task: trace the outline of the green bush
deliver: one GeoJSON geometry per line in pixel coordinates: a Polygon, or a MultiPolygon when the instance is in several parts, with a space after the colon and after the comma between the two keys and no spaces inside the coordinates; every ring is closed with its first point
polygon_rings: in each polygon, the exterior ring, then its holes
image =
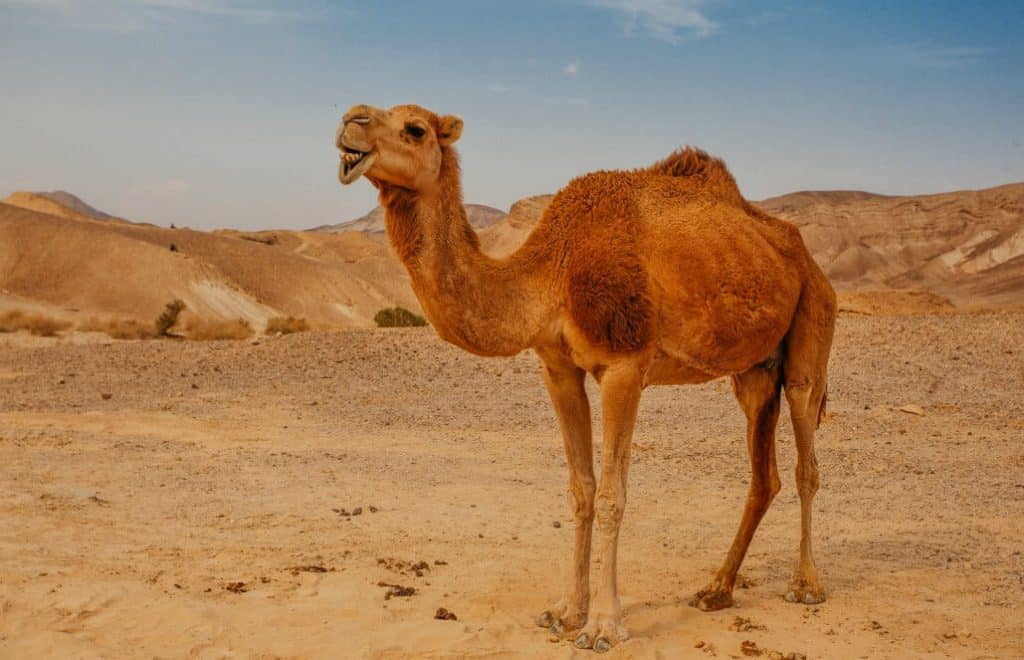
{"type": "Polygon", "coordinates": [[[397,307],[383,309],[376,313],[374,320],[379,327],[415,327],[424,326],[428,323],[425,318],[410,311],[404,308],[395,306],[397,307]]]}

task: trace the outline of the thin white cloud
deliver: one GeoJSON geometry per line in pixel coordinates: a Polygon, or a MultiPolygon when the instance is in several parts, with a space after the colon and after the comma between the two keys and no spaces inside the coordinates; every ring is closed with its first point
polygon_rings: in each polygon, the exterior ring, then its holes
{"type": "Polygon", "coordinates": [[[5,0],[0,0],[0,7],[5,6],[33,10],[78,28],[119,32],[137,32],[190,15],[199,16],[214,16],[254,23],[269,23],[277,20],[306,18],[305,14],[280,7],[281,3],[267,0],[254,2],[238,0],[5,0]]]}
{"type": "Polygon", "coordinates": [[[623,21],[623,31],[626,36],[634,36],[638,33],[642,33],[650,37],[673,44],[681,41],[684,35],[688,34],[701,38],[710,36],[719,30],[719,24],[707,17],[701,8],[705,4],[704,0],[582,0],[585,4],[591,7],[613,11],[619,14],[623,21]]]}
{"type": "Polygon", "coordinates": [[[576,77],[579,73],[580,69],[580,64],[579,60],[575,60],[570,62],[564,67],[562,71],[565,76],[572,78],[576,77]]]}
{"type": "Polygon", "coordinates": [[[266,22],[279,19],[300,18],[304,15],[294,11],[275,8],[275,2],[241,2],[229,0],[128,0],[128,4],[133,4],[171,11],[179,11],[200,14],[224,16],[259,22],[266,22]]]}
{"type": "Polygon", "coordinates": [[[920,68],[946,69],[957,68],[979,63],[989,51],[988,49],[968,46],[943,47],[930,44],[926,42],[914,42],[912,43],[887,45],[868,48],[869,52],[878,56],[887,63],[920,68]]]}

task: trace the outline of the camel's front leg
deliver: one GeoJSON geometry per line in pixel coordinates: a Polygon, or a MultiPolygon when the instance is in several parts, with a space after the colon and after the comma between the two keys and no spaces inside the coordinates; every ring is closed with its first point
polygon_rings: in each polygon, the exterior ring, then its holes
{"type": "Polygon", "coordinates": [[[592,434],[589,404],[584,386],[586,373],[571,363],[558,357],[541,354],[545,364],[545,379],[561,428],[569,471],[569,492],[575,520],[575,540],[571,566],[564,595],[555,605],[541,614],[538,620],[539,625],[550,628],[556,634],[580,628],[586,622],[590,594],[589,577],[595,484],[592,453],[592,434]]]}
{"type": "Polygon", "coordinates": [[[574,644],[580,648],[592,648],[599,652],[607,651],[612,645],[627,638],[628,634],[622,626],[619,600],[617,590],[617,548],[620,525],[626,501],[626,486],[631,440],[642,388],[642,374],[636,364],[622,363],[606,369],[601,381],[601,392],[603,416],[603,443],[601,477],[596,499],[596,510],[598,525],[598,543],[601,559],[600,583],[592,600],[587,622],[574,644]]]}

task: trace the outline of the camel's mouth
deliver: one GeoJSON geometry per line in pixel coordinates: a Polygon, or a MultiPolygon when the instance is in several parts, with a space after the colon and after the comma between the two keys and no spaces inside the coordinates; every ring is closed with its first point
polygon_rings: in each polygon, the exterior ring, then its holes
{"type": "Polygon", "coordinates": [[[357,180],[372,164],[377,154],[369,151],[362,151],[343,145],[341,147],[339,170],[339,180],[342,184],[347,185],[357,180]]]}

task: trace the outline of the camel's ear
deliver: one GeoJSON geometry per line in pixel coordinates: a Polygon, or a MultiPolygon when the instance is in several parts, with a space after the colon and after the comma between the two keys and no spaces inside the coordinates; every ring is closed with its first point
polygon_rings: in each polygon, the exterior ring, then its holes
{"type": "Polygon", "coordinates": [[[447,146],[456,142],[461,135],[463,127],[463,121],[460,117],[452,115],[447,115],[439,118],[438,141],[443,146],[447,146]]]}

